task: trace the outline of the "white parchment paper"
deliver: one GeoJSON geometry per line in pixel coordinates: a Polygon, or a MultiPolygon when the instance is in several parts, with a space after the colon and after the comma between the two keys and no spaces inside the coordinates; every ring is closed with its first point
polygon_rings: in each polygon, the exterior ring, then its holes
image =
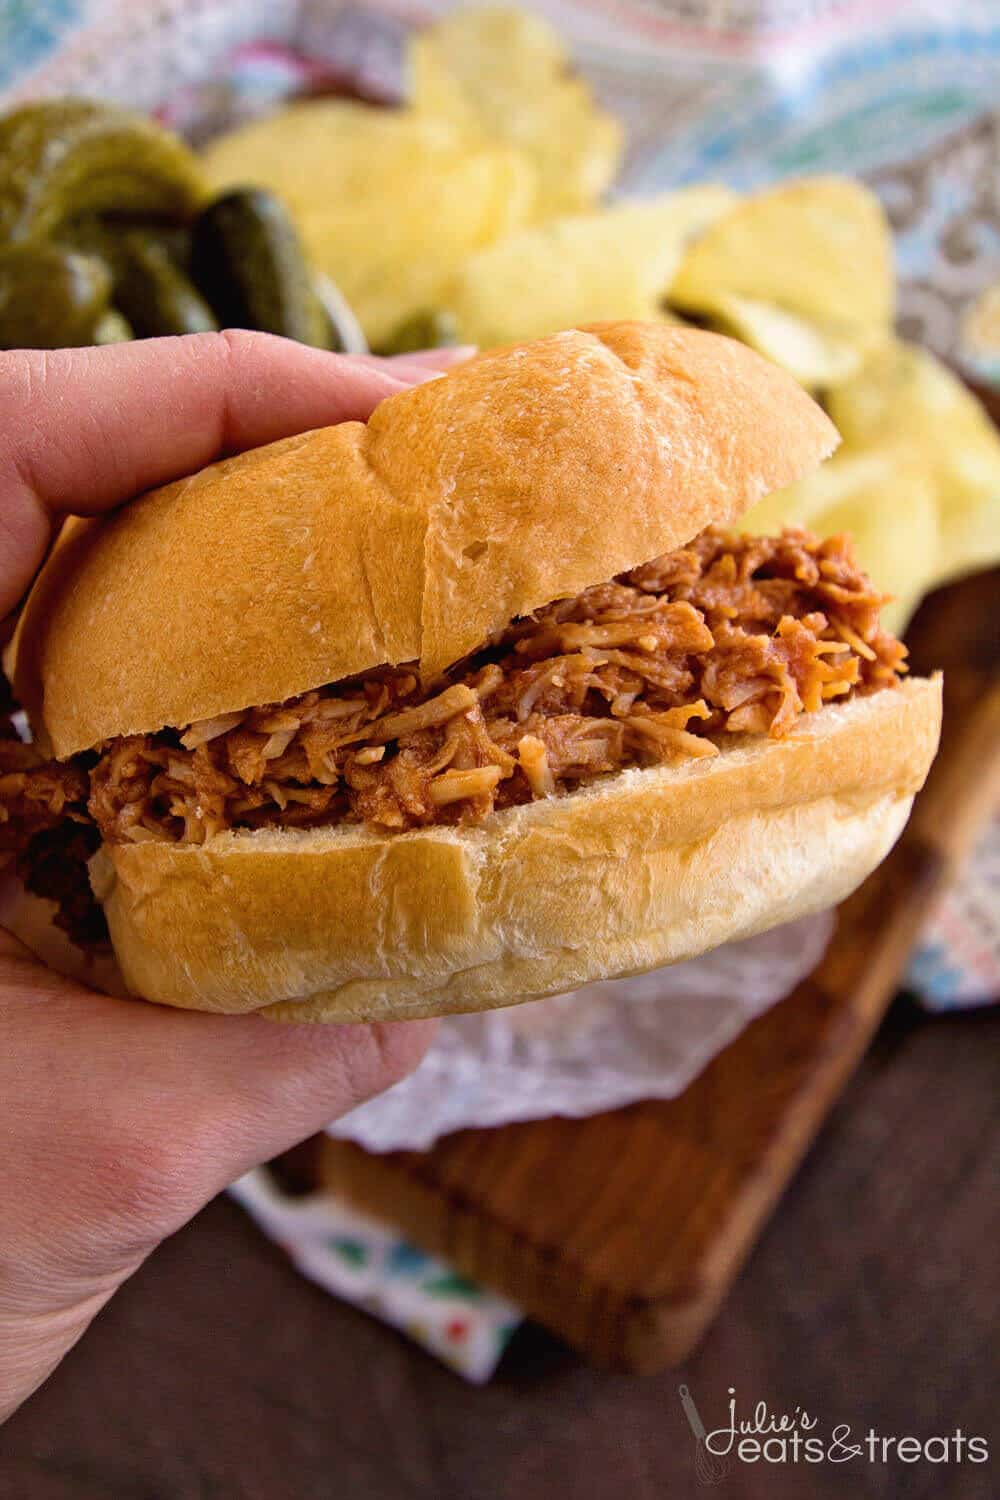
{"type": "Polygon", "coordinates": [[[370,1150],[427,1149],[443,1135],[462,1128],[491,1126],[557,1115],[579,1118],[648,1098],[670,1098],[680,1093],[712,1058],[754,1018],[786,994],[815,967],[829,940],[834,919],[826,912],[722,948],[699,959],[626,980],[601,982],[566,994],[498,1011],[446,1018],[419,1070],[385,1094],[363,1105],[329,1127],[329,1134],[354,1141],[370,1150]]]}

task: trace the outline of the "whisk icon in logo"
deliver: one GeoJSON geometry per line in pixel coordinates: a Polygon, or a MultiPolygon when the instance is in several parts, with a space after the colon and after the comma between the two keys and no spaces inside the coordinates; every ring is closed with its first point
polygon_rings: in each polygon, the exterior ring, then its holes
{"type": "Polygon", "coordinates": [[[698,1481],[705,1485],[714,1485],[726,1478],[731,1470],[729,1460],[711,1452],[706,1443],[706,1429],[694,1400],[687,1386],[683,1384],[678,1387],[681,1404],[696,1441],[695,1462],[695,1470],[698,1481]]]}

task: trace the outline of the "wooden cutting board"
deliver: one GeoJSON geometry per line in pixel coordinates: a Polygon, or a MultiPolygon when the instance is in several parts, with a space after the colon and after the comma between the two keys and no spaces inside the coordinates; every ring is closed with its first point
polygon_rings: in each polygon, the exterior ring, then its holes
{"type": "Polygon", "coordinates": [[[883,1016],[929,908],[1000,796],[1000,569],[942,590],[925,602],[909,634],[914,671],[945,668],[945,715],[942,748],[904,835],[886,862],[839,911],[836,933],[824,960],[792,995],[756,1021],[677,1100],[642,1104],[581,1121],[555,1119],[449,1136],[428,1153],[369,1154],[353,1144],[318,1137],[286,1165],[308,1184],[328,1186],[369,1212],[396,1224],[413,1241],[448,1258],[460,1271],[504,1293],[595,1363],[646,1372],[684,1359],[705,1330],[769,1214],[883,1016]]]}

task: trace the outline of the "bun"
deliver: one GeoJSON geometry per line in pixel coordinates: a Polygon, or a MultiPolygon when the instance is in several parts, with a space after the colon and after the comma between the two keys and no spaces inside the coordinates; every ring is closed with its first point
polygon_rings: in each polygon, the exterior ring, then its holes
{"type": "Polygon", "coordinates": [[[436,828],[381,838],[359,828],[224,834],[199,847],[152,843],[102,849],[91,866],[126,982],[135,994],[177,1006],[228,1012],[260,1011],[277,1019],[328,1021],[400,1019],[503,1005],[679,960],[842,900],[873,869],[897,839],[936,749],[940,725],[940,680],[915,680],[805,717],[786,740],[744,739],[711,760],[617,774],[571,795],[503,811],[474,829],[436,828]]]}
{"type": "Polygon", "coordinates": [[[730,522],[757,499],[811,471],[836,445],[836,429],[790,377],[737,342],[701,331],[635,323],[608,323],[485,354],[440,379],[386,400],[369,420],[315,431],[218,463],[99,522],[75,523],[39,579],[23,615],[13,679],[41,744],[61,759],[116,736],[148,732],[288,697],[379,665],[419,659],[429,676],[465,655],[510,619],[682,545],[711,521],[730,522]]]}

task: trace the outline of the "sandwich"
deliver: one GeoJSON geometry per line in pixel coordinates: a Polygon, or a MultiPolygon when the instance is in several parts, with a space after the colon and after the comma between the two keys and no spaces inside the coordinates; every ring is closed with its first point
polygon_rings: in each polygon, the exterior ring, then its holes
{"type": "Polygon", "coordinates": [[[831,421],[791,378],[742,345],[713,333],[662,325],[607,323],[488,353],[382,404],[368,421],[315,430],[217,463],[99,520],[72,522],[37,580],[20,619],[9,670],[34,741],[0,743],[0,849],[13,850],[28,886],[59,903],[59,921],[81,942],[98,943],[105,926],[130,993],[173,1006],[315,1021],[406,1018],[500,1006],[673,962],[838,902],[872,870],[897,839],[938,745],[941,683],[906,676],[905,647],[878,623],[884,598],[857,566],[849,541],[792,530],[764,538],[734,529],[747,506],[812,471],[837,444],[831,421]]]}

